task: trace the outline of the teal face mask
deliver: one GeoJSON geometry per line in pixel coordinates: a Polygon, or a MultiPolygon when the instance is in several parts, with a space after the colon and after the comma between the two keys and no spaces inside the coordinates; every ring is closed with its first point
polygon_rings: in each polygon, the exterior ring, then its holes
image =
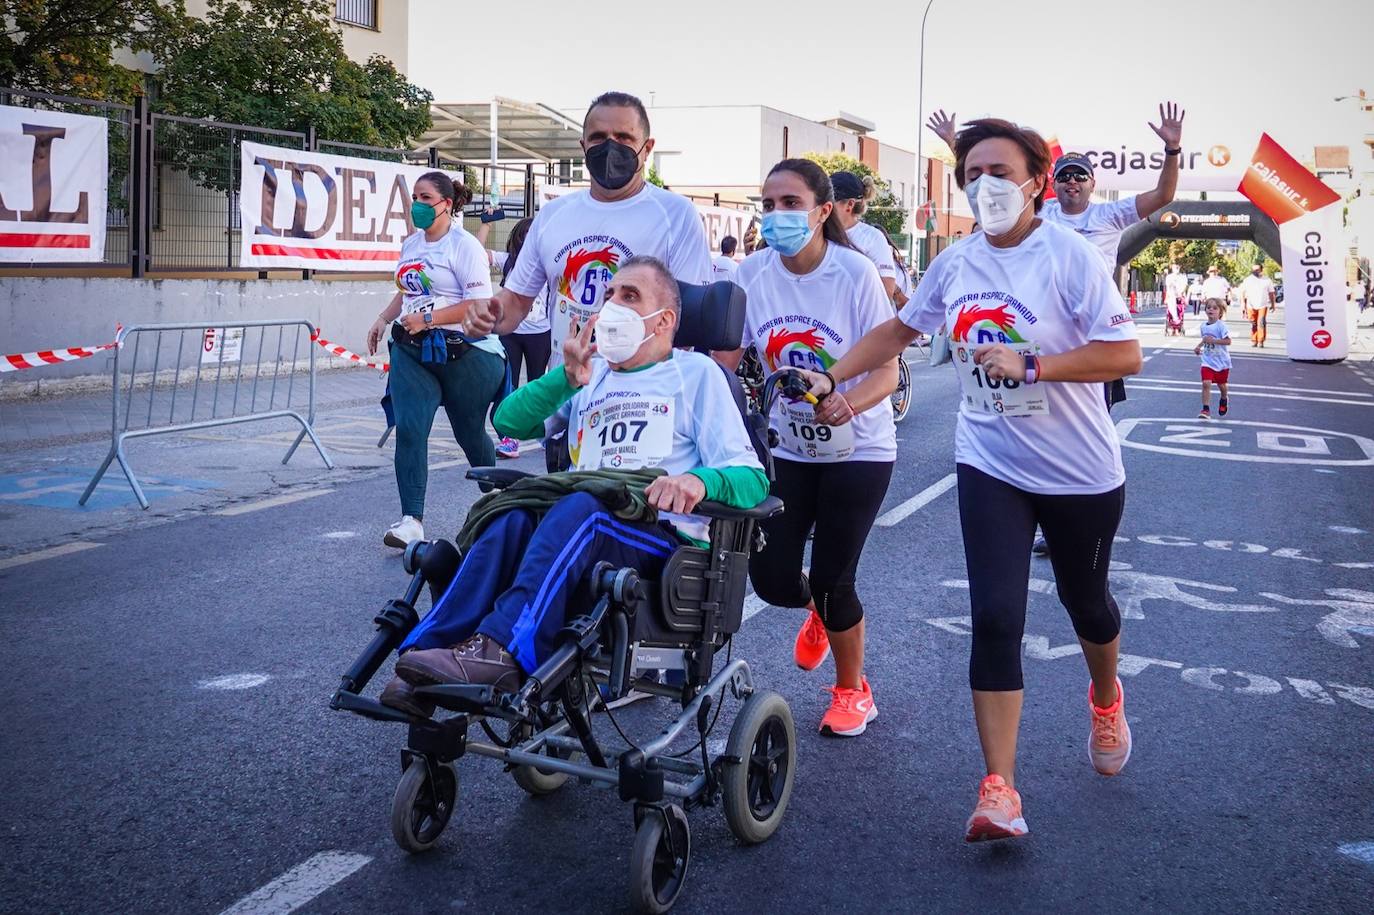
{"type": "Polygon", "coordinates": [[[808,243],[814,231],[809,223],[810,211],[792,210],[774,210],[763,215],[761,226],[761,235],[768,246],[785,256],[794,256],[808,243]]]}
{"type": "Polygon", "coordinates": [[[423,230],[431,226],[437,218],[437,213],[434,207],[421,201],[416,200],[411,203],[411,219],[416,228],[423,230]]]}

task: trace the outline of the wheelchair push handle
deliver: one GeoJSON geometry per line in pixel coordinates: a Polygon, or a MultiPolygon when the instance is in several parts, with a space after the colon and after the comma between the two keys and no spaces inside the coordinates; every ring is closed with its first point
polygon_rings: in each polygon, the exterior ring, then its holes
{"type": "Polygon", "coordinates": [[[810,393],[809,386],[797,369],[788,367],[780,369],[770,374],[765,380],[763,388],[765,405],[764,414],[768,415],[771,411],[771,405],[779,393],[793,401],[803,401],[814,406],[818,403],[818,399],[810,393]]]}

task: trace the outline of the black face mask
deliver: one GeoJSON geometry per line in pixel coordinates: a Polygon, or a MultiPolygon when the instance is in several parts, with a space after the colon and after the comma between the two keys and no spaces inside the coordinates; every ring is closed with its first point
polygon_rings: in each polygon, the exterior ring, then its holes
{"type": "Polygon", "coordinates": [[[609,190],[618,190],[628,184],[640,170],[638,150],[610,139],[608,139],[586,150],[585,161],[593,180],[599,185],[609,190]]]}

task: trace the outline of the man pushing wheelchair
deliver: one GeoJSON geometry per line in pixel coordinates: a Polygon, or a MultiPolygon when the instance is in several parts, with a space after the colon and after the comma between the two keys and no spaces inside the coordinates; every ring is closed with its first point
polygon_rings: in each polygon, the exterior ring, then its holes
{"type": "Polygon", "coordinates": [[[706,498],[742,510],[763,502],[770,488],[724,374],[707,355],[672,349],[681,309],[677,284],[662,261],[642,256],[627,259],[609,282],[604,307],[565,341],[563,367],[517,389],[500,404],[493,421],[499,434],[519,438],[543,436],[545,420],[556,415],[566,421],[572,467],[584,473],[562,477],[567,495],[542,487],[536,495],[507,494],[507,509],[484,519],[480,532],[464,552],[457,572],[429,613],[401,644],[394,677],[381,694],[381,703],[425,718],[433,713],[434,705],[416,696],[415,687],[443,684],[475,684],[512,692],[556,650],[564,624],[582,610],[588,573],[600,561],[634,569],[654,579],[679,545],[705,545],[708,521],[688,514],[706,498]],[[635,497],[613,506],[597,495],[599,486],[629,487],[635,497]]]}

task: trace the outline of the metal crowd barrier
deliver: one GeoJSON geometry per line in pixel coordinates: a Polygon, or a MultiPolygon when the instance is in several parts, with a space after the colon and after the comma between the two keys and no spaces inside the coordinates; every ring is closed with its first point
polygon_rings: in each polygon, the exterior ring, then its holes
{"type": "Polygon", "coordinates": [[[210,322],[130,326],[119,331],[113,362],[112,395],[112,438],[110,450],[78,501],[84,506],[113,461],[117,460],[143,510],[150,505],[129,463],[124,447],[128,439],[279,418],[293,418],[302,429],[281,461],[286,465],[307,435],[329,470],[334,466],[314,432],[316,368],[315,328],[309,321],[288,319],[214,324],[210,322]],[[301,399],[296,388],[305,387],[305,417],[293,403],[301,399]],[[295,377],[303,372],[306,378],[298,387],[295,377]],[[141,346],[145,337],[152,337],[147,347],[141,346]],[[278,404],[279,389],[285,389],[278,404]],[[302,351],[307,361],[301,366],[302,351]]]}

